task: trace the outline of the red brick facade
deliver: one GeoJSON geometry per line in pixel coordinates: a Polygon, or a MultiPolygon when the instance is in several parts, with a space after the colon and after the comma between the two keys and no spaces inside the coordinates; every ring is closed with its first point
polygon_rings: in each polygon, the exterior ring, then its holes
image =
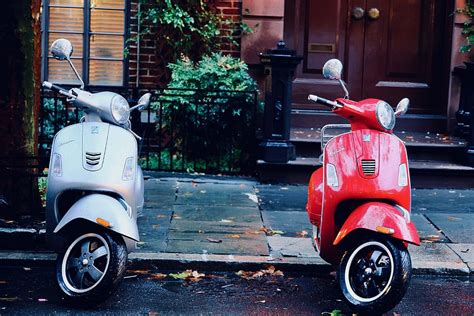
{"type": "MultiPolygon", "coordinates": [[[[160,58],[160,44],[151,32],[139,41],[139,57],[137,43],[131,43],[129,46],[129,67],[128,71],[129,77],[129,88],[133,88],[137,87],[140,89],[155,88],[164,85],[168,79],[164,70],[166,69],[166,58],[160,58]],[[137,65],[138,67],[138,81],[137,78],[137,65]]],[[[225,18],[237,23],[241,21],[242,17],[242,0],[216,0],[214,4],[218,11],[225,18]]],[[[240,46],[232,44],[228,39],[229,35],[233,37],[236,42],[240,44],[241,32],[237,30],[231,25],[223,25],[221,31],[221,47],[222,52],[236,57],[240,57],[240,46]]],[[[137,35],[138,29],[138,20],[137,15],[139,9],[143,12],[147,6],[142,4],[139,8],[138,0],[132,0],[130,10],[130,37],[133,38],[137,35]]]]}

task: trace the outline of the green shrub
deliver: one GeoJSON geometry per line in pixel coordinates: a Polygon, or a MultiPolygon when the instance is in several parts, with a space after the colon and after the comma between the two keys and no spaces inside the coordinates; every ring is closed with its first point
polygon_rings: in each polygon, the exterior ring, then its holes
{"type": "Polygon", "coordinates": [[[192,161],[197,161],[196,168],[203,170],[225,172],[239,172],[242,165],[251,163],[254,150],[255,130],[254,122],[257,88],[255,81],[249,76],[247,65],[239,59],[217,53],[203,57],[198,63],[193,63],[190,59],[184,58],[169,66],[172,72],[172,78],[163,94],[153,106],[169,131],[159,131],[169,134],[177,151],[181,152],[185,160],[192,161]],[[191,90],[172,90],[174,89],[193,89],[191,90]]]}
{"type": "Polygon", "coordinates": [[[460,47],[460,53],[467,53],[471,51],[472,45],[474,45],[474,27],[473,23],[474,13],[474,2],[471,0],[466,0],[466,4],[464,8],[460,8],[456,9],[456,13],[460,14],[464,14],[467,18],[463,25],[462,34],[466,39],[466,43],[460,47]]]}

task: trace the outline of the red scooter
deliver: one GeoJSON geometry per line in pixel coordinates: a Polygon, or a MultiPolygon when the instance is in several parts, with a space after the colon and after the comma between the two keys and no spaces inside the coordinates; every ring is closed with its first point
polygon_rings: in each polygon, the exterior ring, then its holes
{"type": "Polygon", "coordinates": [[[392,134],[396,118],[408,111],[409,99],[401,100],[395,112],[389,104],[379,99],[368,99],[358,102],[349,100],[347,90],[341,78],[342,64],[338,59],[332,59],[324,65],[323,74],[326,78],[339,81],[346,93],[346,97],[332,101],[310,94],[308,99],[319,104],[331,107],[333,112],[349,120],[350,131],[335,136],[326,142],[329,134],[336,129],[341,129],[341,125],[326,126],[322,129],[323,167],[313,173],[309,182],[307,209],[310,221],[313,225],[313,240],[315,248],[323,259],[337,267],[337,279],[344,298],[354,311],[364,313],[383,313],[395,307],[403,297],[408,287],[411,276],[411,260],[407,248],[409,243],[419,245],[420,241],[417,231],[410,218],[411,199],[409,170],[406,149],[403,142],[399,138],[392,134]]]}

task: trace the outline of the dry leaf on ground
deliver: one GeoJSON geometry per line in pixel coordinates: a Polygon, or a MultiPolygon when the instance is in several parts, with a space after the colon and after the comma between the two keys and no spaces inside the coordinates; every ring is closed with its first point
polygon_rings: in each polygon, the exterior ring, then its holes
{"type": "Polygon", "coordinates": [[[265,269],[262,269],[258,271],[245,271],[241,270],[236,273],[239,277],[240,276],[245,279],[256,279],[265,276],[278,276],[276,277],[284,276],[283,272],[279,270],[276,270],[274,266],[271,265],[265,269]]]}
{"type": "Polygon", "coordinates": [[[303,238],[305,237],[309,234],[308,233],[306,230],[303,230],[301,231],[296,234],[298,238],[299,237],[303,238]]]}
{"type": "Polygon", "coordinates": [[[159,280],[163,279],[167,277],[167,274],[159,273],[153,273],[152,275],[151,273],[148,279],[151,280],[151,279],[155,280],[159,280]]]}
{"type": "Polygon", "coordinates": [[[189,270],[187,270],[180,273],[175,273],[177,274],[170,273],[169,276],[175,279],[181,279],[186,281],[195,282],[200,281],[204,276],[205,278],[205,274],[200,273],[197,271],[189,270]]]}

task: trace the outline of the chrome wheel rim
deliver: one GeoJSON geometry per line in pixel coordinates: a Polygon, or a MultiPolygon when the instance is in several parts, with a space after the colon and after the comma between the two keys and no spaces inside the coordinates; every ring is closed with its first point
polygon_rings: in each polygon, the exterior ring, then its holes
{"type": "Polygon", "coordinates": [[[110,261],[110,249],[106,241],[101,235],[94,233],[90,233],[81,236],[72,242],[66,251],[61,264],[61,272],[62,278],[67,289],[77,294],[88,292],[97,286],[104,277],[108,268],[110,261]]]}
{"type": "Polygon", "coordinates": [[[347,289],[350,295],[358,301],[366,303],[376,300],[389,290],[394,272],[394,264],[393,257],[389,249],[382,243],[375,241],[371,241],[363,244],[356,248],[350,256],[344,271],[344,276],[347,289]]]}

